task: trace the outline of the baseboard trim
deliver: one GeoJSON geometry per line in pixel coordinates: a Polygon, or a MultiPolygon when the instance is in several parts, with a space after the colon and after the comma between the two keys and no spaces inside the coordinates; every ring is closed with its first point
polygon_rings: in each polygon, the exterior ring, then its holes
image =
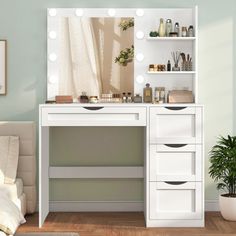
{"type": "MultiPolygon", "coordinates": [[[[134,212],[143,211],[144,207],[144,205],[142,201],[50,201],[50,207],[49,207],[51,212],[61,212],[65,211],[70,212],[99,212],[103,211],[106,212],[111,212],[115,211],[118,212],[134,212]]],[[[205,211],[219,211],[219,205],[217,200],[206,200],[205,203],[205,211]]]]}
{"type": "Polygon", "coordinates": [[[143,211],[144,208],[143,201],[50,201],[50,205],[49,208],[51,212],[61,212],[65,211],[70,212],[99,212],[103,211],[104,212],[132,212],[143,211]]]}
{"type": "Polygon", "coordinates": [[[219,208],[219,201],[217,200],[206,200],[205,203],[205,211],[217,211],[221,210],[219,208]]]}

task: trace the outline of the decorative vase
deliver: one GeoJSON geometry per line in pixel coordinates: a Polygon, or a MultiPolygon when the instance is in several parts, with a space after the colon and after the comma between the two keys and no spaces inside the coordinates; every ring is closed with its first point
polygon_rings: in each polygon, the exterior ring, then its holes
{"type": "Polygon", "coordinates": [[[232,221],[236,221],[236,195],[235,197],[231,197],[224,195],[220,195],[219,200],[220,209],[222,217],[226,220],[232,221]]]}
{"type": "Polygon", "coordinates": [[[162,17],[160,20],[159,30],[158,31],[160,37],[165,37],[165,27],[164,20],[162,17]]]}

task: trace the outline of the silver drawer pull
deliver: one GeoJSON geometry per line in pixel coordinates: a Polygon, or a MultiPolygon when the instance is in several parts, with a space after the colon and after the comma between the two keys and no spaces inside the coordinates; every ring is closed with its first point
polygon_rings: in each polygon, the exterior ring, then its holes
{"type": "Polygon", "coordinates": [[[92,111],[96,110],[99,110],[105,108],[103,107],[82,107],[85,109],[90,110],[94,110],[92,111]]]}
{"type": "Polygon", "coordinates": [[[165,146],[173,148],[178,148],[186,146],[188,144],[164,144],[165,146]]]}
{"type": "Polygon", "coordinates": [[[165,181],[166,184],[173,185],[181,185],[187,183],[186,181],[165,181]]]}
{"type": "Polygon", "coordinates": [[[166,109],[173,110],[182,110],[186,108],[187,107],[165,107],[166,109]]]}

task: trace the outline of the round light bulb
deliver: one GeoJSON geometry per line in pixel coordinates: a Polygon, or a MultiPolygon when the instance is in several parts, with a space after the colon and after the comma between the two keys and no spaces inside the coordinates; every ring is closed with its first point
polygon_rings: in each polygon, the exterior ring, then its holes
{"type": "Polygon", "coordinates": [[[57,35],[58,34],[54,31],[50,31],[49,34],[49,38],[52,39],[56,39],[57,35]]]}
{"type": "Polygon", "coordinates": [[[144,10],[142,9],[137,9],[136,11],[136,15],[141,17],[142,16],[144,15],[144,10]]]}
{"type": "Polygon", "coordinates": [[[137,53],[136,56],[137,61],[141,62],[142,60],[143,62],[144,57],[145,56],[141,53],[137,53]]]}
{"type": "Polygon", "coordinates": [[[54,75],[53,75],[49,77],[49,82],[50,84],[54,84],[58,82],[58,77],[54,75]]]}
{"type": "Polygon", "coordinates": [[[142,84],[144,81],[144,77],[142,75],[138,75],[136,78],[136,82],[140,84],[142,84]]]}
{"type": "Polygon", "coordinates": [[[51,8],[50,10],[49,8],[49,15],[53,17],[57,15],[57,10],[55,8],[51,8]]]}
{"type": "Polygon", "coordinates": [[[137,31],[136,34],[136,38],[139,39],[143,39],[144,37],[144,32],[142,31],[137,31]]]}
{"type": "Polygon", "coordinates": [[[83,16],[84,11],[82,10],[84,9],[76,9],[75,14],[77,15],[75,16],[79,16],[77,17],[83,16]]]}
{"type": "Polygon", "coordinates": [[[109,9],[108,11],[108,15],[112,17],[113,16],[115,16],[116,12],[116,10],[114,9],[109,9]]]}
{"type": "Polygon", "coordinates": [[[57,55],[55,53],[51,53],[49,56],[49,60],[53,62],[55,62],[57,59],[57,55]]]}

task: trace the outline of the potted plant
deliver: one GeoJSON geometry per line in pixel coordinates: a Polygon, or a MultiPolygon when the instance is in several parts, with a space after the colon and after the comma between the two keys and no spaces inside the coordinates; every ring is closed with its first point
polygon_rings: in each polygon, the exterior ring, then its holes
{"type": "Polygon", "coordinates": [[[214,180],[217,184],[217,189],[225,191],[226,193],[219,196],[220,211],[224,219],[232,221],[236,221],[236,136],[229,136],[229,134],[227,138],[220,136],[218,140],[216,145],[214,146],[210,152],[210,162],[211,164],[209,170],[210,175],[214,180]]]}

